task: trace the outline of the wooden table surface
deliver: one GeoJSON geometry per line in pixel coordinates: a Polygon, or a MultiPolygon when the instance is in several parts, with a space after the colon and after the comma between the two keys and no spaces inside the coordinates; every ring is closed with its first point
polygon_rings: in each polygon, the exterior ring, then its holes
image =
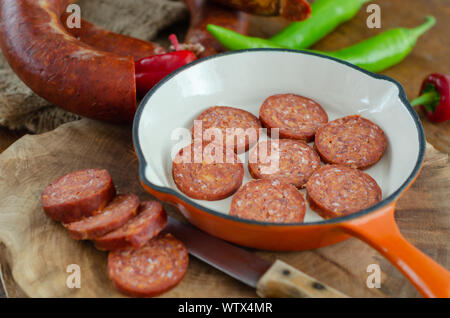
{"type": "MultiPolygon", "coordinates": [[[[380,4],[382,29],[368,29],[366,25],[367,14],[363,8],[355,18],[339,27],[330,35],[312,48],[319,50],[332,50],[344,47],[393,27],[412,27],[422,24],[425,14],[433,14],[437,19],[437,25],[420,38],[412,53],[401,63],[383,72],[383,73],[397,80],[403,85],[410,100],[416,97],[423,78],[428,74],[435,72],[450,74],[450,62],[448,58],[450,51],[450,38],[448,34],[450,27],[450,1],[446,0],[379,0],[371,2],[380,4]]],[[[432,124],[420,113],[427,139],[435,148],[445,153],[450,153],[450,121],[442,124],[432,124]]],[[[276,18],[268,18],[252,17],[251,34],[261,36],[270,36],[286,25],[286,21],[276,18]]],[[[4,151],[11,144],[26,133],[22,131],[16,132],[0,127],[0,152],[4,151]]],[[[0,285],[0,296],[4,298],[5,294],[0,285]]],[[[450,239],[446,236],[449,245],[450,239]]]]}

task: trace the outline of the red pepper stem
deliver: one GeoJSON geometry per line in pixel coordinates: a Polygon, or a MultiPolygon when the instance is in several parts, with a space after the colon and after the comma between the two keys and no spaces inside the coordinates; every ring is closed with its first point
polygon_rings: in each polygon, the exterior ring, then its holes
{"type": "Polygon", "coordinates": [[[438,90],[433,90],[426,93],[425,93],[411,101],[410,104],[414,107],[421,105],[425,106],[429,111],[433,111],[431,104],[435,103],[440,101],[440,94],[436,91],[438,90]]]}
{"type": "Polygon", "coordinates": [[[175,51],[179,51],[180,50],[180,46],[177,36],[175,34],[171,34],[169,37],[169,39],[175,50],[175,51]]]}

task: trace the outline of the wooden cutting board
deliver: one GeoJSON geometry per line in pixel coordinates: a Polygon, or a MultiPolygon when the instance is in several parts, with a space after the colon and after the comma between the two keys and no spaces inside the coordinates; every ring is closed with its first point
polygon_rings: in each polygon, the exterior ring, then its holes
{"type": "MultiPolygon", "coordinates": [[[[38,136],[24,136],[0,155],[0,243],[0,258],[2,270],[2,279],[8,296],[53,297],[117,297],[122,295],[115,290],[106,275],[106,254],[95,249],[91,243],[73,241],[62,226],[46,217],[40,206],[40,194],[47,184],[57,177],[77,169],[96,167],[103,167],[110,171],[119,191],[137,193],[143,200],[152,198],[141,188],[138,179],[138,162],[133,151],[130,129],[87,120],[65,124],[54,131],[38,136]],[[78,264],[81,270],[81,289],[66,288],[67,268],[71,264],[78,264]]],[[[279,258],[353,297],[413,297],[419,295],[404,277],[372,248],[356,239],[350,239],[338,244],[311,251],[283,253],[255,252],[268,259],[279,258]],[[374,263],[379,264],[383,271],[381,289],[366,288],[367,266],[374,263]]],[[[446,267],[450,266],[449,249],[450,210],[448,196],[450,192],[450,166],[448,157],[428,146],[425,165],[417,181],[398,204],[397,220],[404,235],[419,248],[446,267]]],[[[253,290],[190,256],[189,270],[180,285],[162,296],[166,297],[251,297],[256,296],[253,290]]],[[[179,217],[175,208],[165,205],[168,212],[179,217]]]]}

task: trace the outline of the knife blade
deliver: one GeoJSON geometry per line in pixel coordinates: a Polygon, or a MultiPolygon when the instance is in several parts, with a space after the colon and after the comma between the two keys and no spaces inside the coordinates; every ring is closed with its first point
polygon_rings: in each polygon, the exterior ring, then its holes
{"type": "Polygon", "coordinates": [[[279,260],[273,262],[262,258],[241,248],[210,235],[200,230],[189,224],[180,221],[172,217],[168,217],[168,221],[164,231],[165,232],[171,233],[185,244],[189,253],[204,262],[225,273],[243,283],[257,289],[258,295],[264,297],[349,297],[334,289],[322,283],[289,265],[279,260]]]}
{"type": "Polygon", "coordinates": [[[234,278],[256,289],[258,281],[271,266],[274,263],[257,256],[243,249],[207,234],[188,224],[181,222],[174,218],[168,216],[168,221],[165,230],[171,233],[185,244],[189,253],[204,262],[234,278]]]}

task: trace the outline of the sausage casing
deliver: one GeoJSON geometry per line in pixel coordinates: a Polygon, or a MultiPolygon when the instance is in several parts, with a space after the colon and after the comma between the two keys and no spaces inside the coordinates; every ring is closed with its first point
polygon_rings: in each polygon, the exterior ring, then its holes
{"type": "Polygon", "coordinates": [[[6,0],[0,2],[0,43],[3,53],[9,64],[22,81],[36,93],[51,103],[76,114],[95,119],[113,122],[128,123],[132,121],[136,108],[136,90],[133,58],[101,51],[79,41],[67,32],[60,21],[60,17],[72,0],[6,0]]]}

